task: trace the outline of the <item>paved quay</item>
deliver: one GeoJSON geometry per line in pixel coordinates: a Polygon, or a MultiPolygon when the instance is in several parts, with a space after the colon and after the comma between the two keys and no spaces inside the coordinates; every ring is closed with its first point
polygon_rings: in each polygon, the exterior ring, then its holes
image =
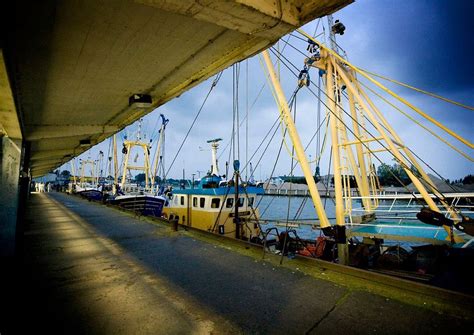
{"type": "Polygon", "coordinates": [[[330,280],[321,279],[288,266],[279,266],[251,255],[236,251],[219,243],[215,243],[189,231],[172,232],[170,227],[111,208],[62,193],[31,194],[26,215],[24,247],[24,293],[19,312],[28,321],[17,325],[19,331],[33,324],[36,333],[141,334],[338,334],[439,334],[443,333],[472,334],[474,329],[472,314],[439,313],[435,310],[389,298],[372,290],[355,289],[330,280]]]}

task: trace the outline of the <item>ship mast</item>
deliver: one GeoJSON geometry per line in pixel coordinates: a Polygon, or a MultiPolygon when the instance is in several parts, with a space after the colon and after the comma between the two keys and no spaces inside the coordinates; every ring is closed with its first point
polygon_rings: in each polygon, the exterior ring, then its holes
{"type": "Polygon", "coordinates": [[[149,189],[150,168],[149,151],[149,144],[145,143],[141,141],[141,127],[142,119],[140,119],[139,122],[136,140],[135,141],[125,140],[123,144],[123,152],[125,156],[122,173],[122,180],[120,186],[122,190],[126,183],[126,177],[127,173],[131,170],[136,170],[143,171],[145,175],[145,190],[149,189]],[[143,166],[135,166],[129,165],[129,159],[132,148],[136,146],[139,147],[143,150],[144,156],[144,162],[143,166]]]}
{"type": "Polygon", "coordinates": [[[73,158],[70,163],[72,172],[73,179],[73,183],[75,186],[77,182],[76,177],[76,166],[75,162],[76,162],[75,158],[73,158]]]}
{"type": "Polygon", "coordinates": [[[163,114],[160,114],[161,120],[162,118],[162,123],[160,128],[159,133],[160,134],[158,143],[156,149],[155,154],[155,158],[153,172],[150,182],[152,189],[155,182],[158,171],[159,161],[162,160],[161,157],[161,149],[163,145],[163,143],[165,139],[165,128],[169,121],[163,114]]]}
{"type": "MultiPolygon", "coordinates": [[[[364,91],[358,82],[355,73],[360,74],[379,87],[408,106],[413,106],[353,65],[335,51],[323,46],[320,42],[301,30],[297,31],[316,44],[320,45],[321,51],[320,59],[310,65],[327,72],[327,86],[334,84],[339,84],[347,89],[350,103],[355,105],[351,109],[351,113],[354,117],[357,111],[361,114],[358,121],[362,124],[364,119],[369,120],[380,137],[372,137],[360,136],[356,127],[354,133],[358,137],[353,141],[347,141],[344,135],[346,125],[342,121],[341,107],[331,110],[331,118],[337,117],[340,126],[332,127],[331,131],[338,128],[343,135],[341,145],[346,153],[351,164],[354,175],[357,179],[357,167],[351,158],[351,145],[361,148],[363,143],[366,148],[369,163],[370,154],[377,152],[390,152],[400,164],[426,204],[434,212],[441,212],[428,192],[431,191],[445,208],[453,220],[460,221],[459,215],[450,207],[436,188],[434,183],[426,173],[386,119],[370,98],[364,91]],[[378,143],[384,148],[372,150],[368,148],[368,143],[374,141],[378,143]],[[412,165],[427,185],[426,187],[411,170],[412,165]]],[[[328,102],[333,108],[337,100],[340,107],[337,90],[327,88],[328,102]]],[[[460,242],[461,238],[455,234],[449,226],[444,226],[450,242],[460,242]]],[[[364,190],[363,182],[357,182],[361,195],[369,190],[364,190]]],[[[338,201],[336,188],[336,217],[338,217],[338,201]]],[[[359,160],[359,167],[365,166],[365,162],[359,160]]],[[[367,178],[367,174],[360,173],[361,178],[367,178]]],[[[338,170],[334,164],[336,182],[336,174],[338,170]]],[[[370,211],[370,206],[363,205],[370,211]]],[[[368,194],[372,197],[377,194],[368,194]]],[[[350,195],[345,198],[350,200],[350,195]]],[[[368,199],[368,195],[362,197],[368,199]]],[[[420,197],[413,194],[415,198],[420,197]]],[[[337,150],[333,145],[333,150],[337,150]]],[[[339,222],[343,221],[339,217],[339,222]]],[[[416,111],[419,109],[412,108],[416,111]]]]}

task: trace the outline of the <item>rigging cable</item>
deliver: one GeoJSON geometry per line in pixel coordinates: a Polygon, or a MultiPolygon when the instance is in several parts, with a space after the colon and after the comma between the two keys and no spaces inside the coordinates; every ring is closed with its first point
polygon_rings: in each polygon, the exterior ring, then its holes
{"type": "MultiPolygon", "coordinates": [[[[323,101],[323,103],[328,109],[341,123],[345,125],[348,130],[352,133],[357,140],[361,141],[361,143],[380,163],[382,163],[381,159],[371,151],[367,144],[363,142],[361,140],[340,118],[331,111],[327,105],[323,101]]],[[[359,126],[376,141],[396,159],[404,169],[409,170],[410,168],[403,162],[397,159],[393,153],[391,153],[383,143],[373,135],[364,127],[361,125],[359,126]]],[[[390,170],[389,171],[392,175],[414,198],[416,202],[420,202],[420,200],[414,193],[414,192],[408,189],[407,185],[390,170]]],[[[436,186],[431,183],[423,178],[422,179],[429,185],[438,193],[444,198],[442,199],[435,193],[433,195],[441,201],[445,202],[445,198],[436,186]]],[[[353,120],[355,120],[338,102],[333,100],[332,98],[328,97],[331,100],[347,115],[353,120]]],[[[282,57],[295,68],[297,68],[292,62],[288,60],[285,56],[276,54],[273,48],[269,49],[277,56],[275,57],[282,57]]],[[[409,162],[411,161],[403,153],[399,152],[402,157],[409,162]]],[[[446,202],[446,207],[450,208],[456,211],[455,205],[448,205],[446,202]]],[[[295,73],[289,68],[287,64],[283,62],[284,65],[297,77],[296,73],[295,73]]],[[[308,87],[309,91],[315,96],[317,95],[308,87]]],[[[374,126],[372,122],[368,118],[367,120],[374,126]]],[[[423,207],[425,206],[423,202],[420,203],[423,207]]]]}
{"type": "Polygon", "coordinates": [[[169,167],[164,176],[164,180],[166,178],[178,156],[188,137],[197,119],[202,111],[205,104],[213,89],[214,89],[222,75],[222,71],[218,73],[214,79],[208,92],[195,117],[182,142],[169,167]]]}
{"type": "MultiPolygon", "coordinates": [[[[420,172],[415,168],[417,174],[418,174],[417,178],[422,180],[435,191],[441,195],[443,198],[442,200],[437,194],[433,193],[438,200],[445,201],[446,198],[436,185],[429,180],[427,180],[421,176],[420,172]]],[[[439,177],[444,181],[445,179],[427,163],[416,154],[407,146],[404,147],[413,154],[423,163],[439,177]]],[[[414,167],[408,167],[403,162],[399,162],[401,166],[406,168],[412,171],[414,167]]],[[[405,154],[400,152],[401,156],[409,162],[411,161],[405,154]]],[[[389,128],[388,130],[382,122],[380,125],[386,131],[390,133],[389,128]]],[[[456,211],[456,208],[446,203],[446,206],[456,211]]],[[[393,106],[390,102],[386,102],[390,105],[398,110],[404,114],[404,113],[395,106],[393,106]]],[[[362,83],[361,84],[375,94],[378,95],[377,93],[372,91],[372,90],[362,83]]],[[[449,187],[456,192],[457,191],[453,186],[448,184],[449,187]]],[[[367,121],[372,124],[371,120],[364,116],[367,121]]],[[[380,97],[381,99],[385,101],[384,97],[380,97]]],[[[342,94],[347,97],[345,93],[342,94]]]]}
{"type": "MultiPolygon", "coordinates": [[[[357,140],[361,141],[361,144],[366,147],[367,150],[372,153],[377,160],[382,163],[381,159],[371,151],[367,144],[362,141],[346,124],[343,120],[339,117],[321,100],[321,101],[329,111],[334,116],[343,124],[346,126],[346,127],[357,140]]],[[[392,175],[414,198],[418,202],[419,200],[413,192],[409,190],[405,184],[391,171],[390,172],[392,175]]],[[[369,135],[383,147],[387,149],[385,145],[365,128],[361,126],[369,135]]],[[[343,107],[338,104],[338,102],[333,100],[332,98],[328,97],[331,101],[335,102],[338,107],[347,115],[354,120],[354,119],[343,107]]],[[[285,62],[282,62],[289,70],[296,77],[298,77],[296,73],[293,72],[285,62]]],[[[294,67],[297,69],[285,56],[281,55],[281,56],[294,67]]],[[[312,89],[308,87],[308,89],[315,97],[317,96],[312,89]]],[[[275,57],[279,57],[271,47],[269,50],[277,56],[275,57]]],[[[399,162],[402,163],[404,162],[399,162]]]]}
{"type": "Polygon", "coordinates": [[[399,85],[413,90],[427,95],[444,101],[454,105],[456,105],[463,108],[471,110],[474,110],[474,107],[463,104],[452,100],[433,93],[420,89],[404,83],[398,81],[378,74],[372,72],[361,68],[357,68],[361,71],[374,76],[391,82],[399,85]]]}
{"type": "MultiPolygon", "coordinates": [[[[249,108],[249,111],[252,111],[254,107],[261,95],[266,85],[266,81],[265,80],[261,87],[252,103],[249,108]]],[[[218,158],[219,159],[231,143],[230,140],[223,149],[219,155],[218,158]]],[[[246,122],[246,116],[241,122],[239,126],[242,126],[244,122],[245,120],[246,122]]],[[[282,48],[281,52],[283,52],[286,47],[286,43],[282,48]]],[[[287,41],[289,41],[289,40],[291,36],[288,35],[287,41]]]]}
{"type": "Polygon", "coordinates": [[[459,149],[437,134],[432,130],[429,128],[425,126],[420,122],[419,122],[410,115],[402,110],[398,107],[389,101],[381,95],[366,85],[362,82],[359,81],[360,84],[378,97],[385,102],[401,113],[412,121],[416,124],[447,145],[470,161],[474,161],[474,158],[470,157],[470,156],[459,149]]]}
{"type": "MultiPolygon", "coordinates": [[[[369,75],[350,63],[331,49],[326,48],[327,52],[338,60],[342,62],[350,68],[359,73],[374,84],[398,100],[412,109],[417,113],[449,134],[453,137],[467,146],[474,149],[474,144],[470,142],[445,126],[409,102],[405,99],[401,97],[374,79],[369,75]]],[[[316,42],[313,38],[300,29],[296,29],[300,34],[316,42]]]]}

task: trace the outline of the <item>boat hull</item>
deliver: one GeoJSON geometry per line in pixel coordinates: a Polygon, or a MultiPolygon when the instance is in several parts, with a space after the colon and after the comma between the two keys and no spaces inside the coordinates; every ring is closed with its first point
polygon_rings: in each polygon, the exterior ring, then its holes
{"type": "Polygon", "coordinates": [[[87,189],[89,190],[85,190],[77,192],[79,195],[90,200],[101,201],[103,197],[103,195],[101,191],[94,189],[87,189]]]}
{"type": "Polygon", "coordinates": [[[122,196],[119,196],[109,202],[124,209],[140,213],[142,215],[161,217],[163,209],[165,203],[165,199],[159,196],[145,195],[126,195],[122,196]]]}

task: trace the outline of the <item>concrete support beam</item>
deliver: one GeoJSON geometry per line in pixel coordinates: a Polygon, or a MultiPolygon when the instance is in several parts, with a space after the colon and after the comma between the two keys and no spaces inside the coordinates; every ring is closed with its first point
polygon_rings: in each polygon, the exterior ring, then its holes
{"type": "Polygon", "coordinates": [[[66,160],[58,159],[52,159],[54,160],[36,161],[32,161],[30,165],[31,169],[43,168],[48,169],[48,171],[56,166],[58,166],[64,163],[65,161],[66,160]]]}
{"type": "Polygon", "coordinates": [[[51,164],[62,161],[63,160],[70,159],[68,158],[64,159],[62,156],[60,157],[54,157],[38,159],[31,159],[30,166],[34,166],[36,167],[39,165],[51,164]]]}
{"type": "Polygon", "coordinates": [[[26,139],[29,141],[35,141],[44,139],[69,137],[85,135],[93,135],[98,133],[106,135],[112,134],[120,130],[118,126],[102,125],[25,125],[26,135],[26,139]]]}
{"type": "Polygon", "coordinates": [[[39,160],[47,158],[61,158],[68,155],[74,156],[77,152],[73,149],[59,149],[57,150],[52,150],[38,151],[32,154],[31,157],[32,160],[39,160]]]}
{"type": "Polygon", "coordinates": [[[0,259],[4,259],[13,257],[15,253],[15,242],[19,193],[19,176],[21,165],[21,142],[9,138],[4,136],[0,138],[0,228],[0,259]]]}
{"type": "Polygon", "coordinates": [[[271,41],[301,26],[314,18],[314,13],[320,13],[324,15],[331,13],[353,1],[351,0],[344,2],[333,0],[311,0],[287,1],[279,0],[275,1],[271,0],[247,0],[219,1],[171,0],[166,1],[158,0],[137,0],[137,2],[170,12],[179,14],[209,23],[215,24],[230,30],[237,31],[241,33],[260,37],[271,41]]]}
{"type": "Polygon", "coordinates": [[[34,173],[32,175],[33,178],[42,176],[46,174],[52,170],[53,170],[53,166],[51,166],[47,167],[35,168],[34,173]]]}

